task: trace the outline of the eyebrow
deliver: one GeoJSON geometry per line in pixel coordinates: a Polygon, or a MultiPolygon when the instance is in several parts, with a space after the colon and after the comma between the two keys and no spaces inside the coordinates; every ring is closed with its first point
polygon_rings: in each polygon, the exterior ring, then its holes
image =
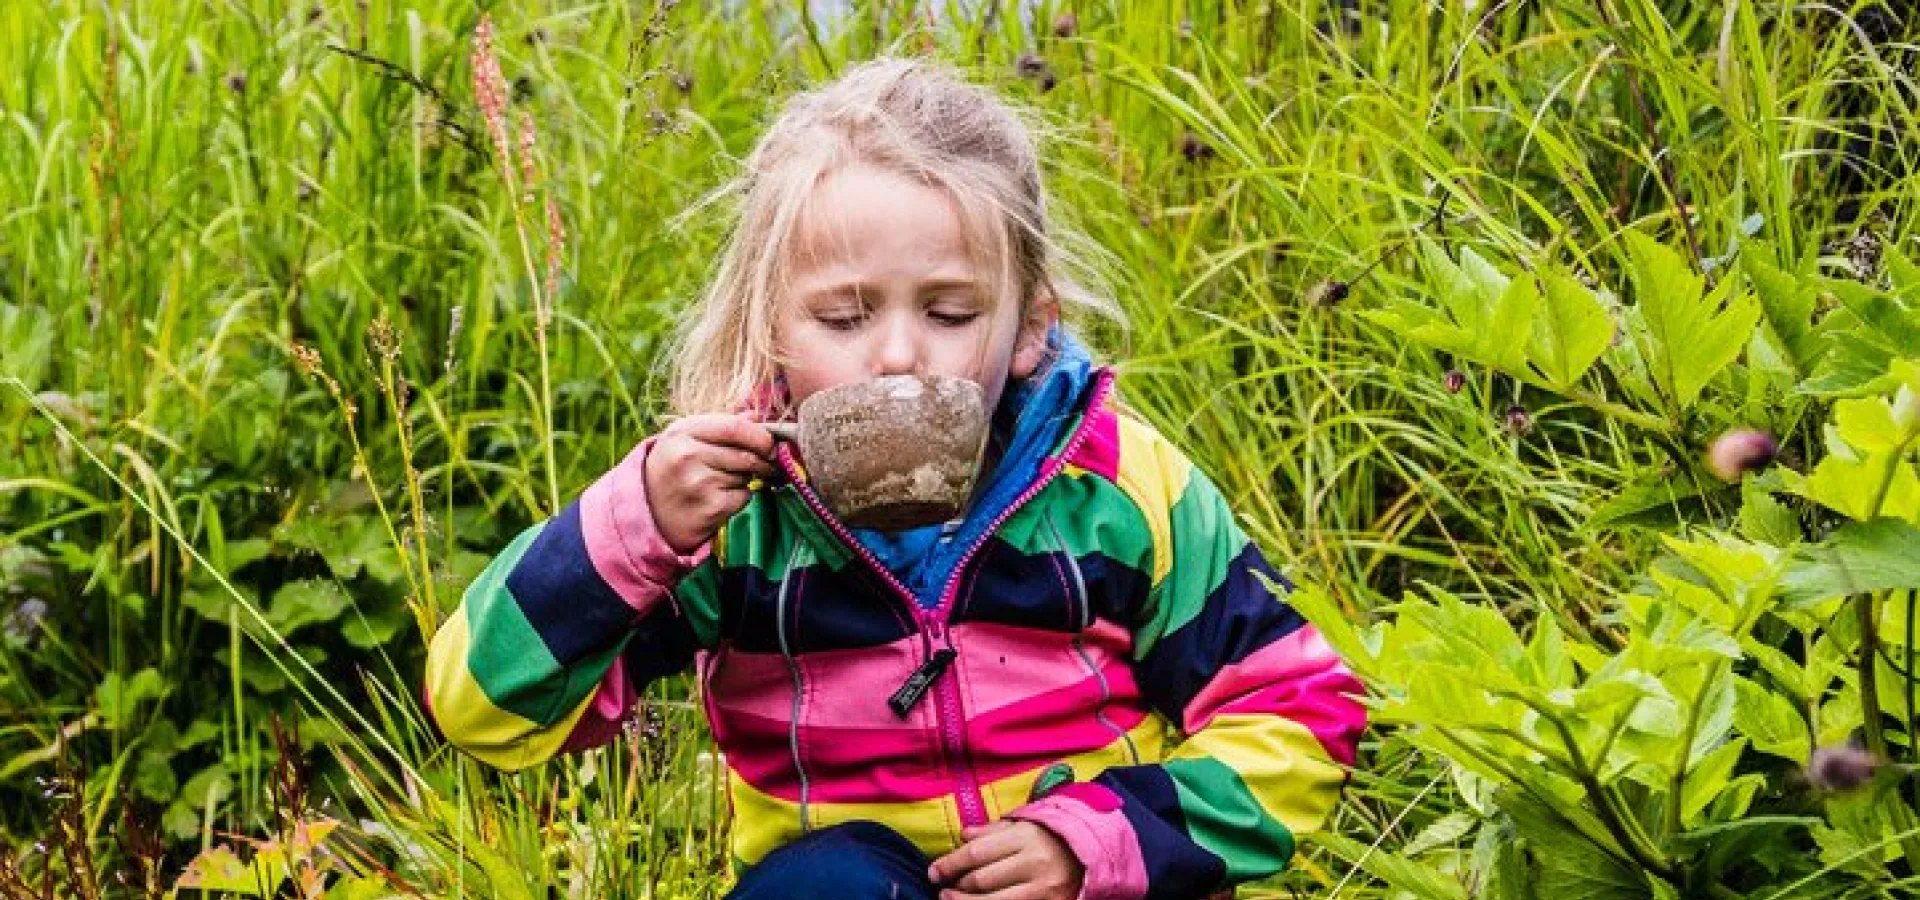
{"type": "MultiPolygon", "coordinates": [[[[807,298],[827,298],[876,294],[881,293],[879,284],[863,281],[844,281],[808,291],[803,296],[807,298]]],[[[928,280],[917,285],[918,290],[923,293],[957,289],[980,290],[985,284],[977,279],[966,277],[942,277],[928,280]]]]}

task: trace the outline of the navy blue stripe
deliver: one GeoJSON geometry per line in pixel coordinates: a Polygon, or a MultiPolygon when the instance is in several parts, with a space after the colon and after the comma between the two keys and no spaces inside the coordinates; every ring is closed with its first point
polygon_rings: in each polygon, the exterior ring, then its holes
{"type": "Polygon", "coordinates": [[[1306,623],[1294,609],[1273,593],[1259,575],[1290,591],[1291,585],[1274,571],[1250,541],[1230,563],[1225,578],[1206,600],[1198,616],[1173,632],[1163,636],[1136,666],[1137,680],[1147,700],[1169,721],[1180,722],[1186,706],[1223,667],[1239,662],[1261,648],[1287,636],[1306,623]]]}
{"type": "Polygon", "coordinates": [[[1079,600],[1073,596],[1083,585],[1094,617],[1129,625],[1150,584],[1150,575],[1096,551],[1073,560],[1060,550],[1028,554],[996,537],[988,542],[972,564],[955,609],[953,622],[988,622],[1063,632],[1079,629],[1079,600]],[[1074,584],[1074,567],[1077,562],[1080,584],[1074,584]]]}
{"type": "Polygon", "coordinates": [[[643,690],[654,680],[686,671],[692,665],[700,644],[691,626],[683,616],[673,614],[668,603],[660,603],[655,614],[648,615],[635,629],[632,638],[623,651],[627,678],[637,690],[643,690]]]}
{"type": "Polygon", "coordinates": [[[636,618],[636,613],[601,577],[592,562],[583,537],[578,502],[574,502],[550,520],[506,578],[507,586],[528,621],[561,666],[568,666],[593,653],[606,650],[623,637],[636,618]]]}
{"type": "MultiPolygon", "coordinates": [[[[861,577],[852,567],[864,564],[856,562],[837,572],[825,566],[809,566],[793,570],[790,575],[794,582],[786,602],[787,648],[794,653],[866,648],[888,644],[914,633],[902,597],[875,592],[873,578],[861,577]]],[[[776,623],[780,583],[753,566],[727,567],[720,572],[721,634],[744,652],[775,653],[781,650],[776,623]]]]}
{"type": "Polygon", "coordinates": [[[1186,900],[1207,895],[1220,887],[1227,873],[1225,861],[1190,839],[1176,789],[1164,768],[1157,766],[1111,767],[1093,780],[1115,792],[1123,801],[1122,811],[1134,829],[1146,870],[1149,889],[1147,897],[1156,900],[1186,900]]]}

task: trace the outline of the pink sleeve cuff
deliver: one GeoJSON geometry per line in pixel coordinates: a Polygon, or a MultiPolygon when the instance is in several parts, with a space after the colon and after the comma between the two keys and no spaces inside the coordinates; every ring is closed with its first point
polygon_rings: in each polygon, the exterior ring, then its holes
{"type": "Polygon", "coordinates": [[[1133,829],[1121,809],[1121,801],[1110,791],[1094,783],[1067,784],[1047,797],[1007,812],[1005,818],[1028,821],[1044,826],[1064,841],[1084,866],[1082,888],[1077,900],[1136,900],[1145,896],[1148,888],[1145,867],[1133,829]]]}
{"type": "Polygon", "coordinates": [[[595,569],[611,588],[640,615],[646,615],[663,598],[671,602],[671,590],[680,577],[706,559],[711,551],[710,542],[685,555],[675,552],[659,534],[647,496],[644,469],[646,457],[656,438],[644,440],[616,466],[586,489],[579,502],[583,536],[595,569]]]}

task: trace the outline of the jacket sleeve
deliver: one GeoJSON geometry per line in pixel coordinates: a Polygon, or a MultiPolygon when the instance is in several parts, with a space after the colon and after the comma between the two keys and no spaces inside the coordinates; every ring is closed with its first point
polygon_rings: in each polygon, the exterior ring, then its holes
{"type": "Polygon", "coordinates": [[[697,648],[694,633],[672,597],[675,584],[698,566],[712,567],[707,546],[688,557],[675,553],[658,534],[645,493],[643,463],[653,441],[649,438],[554,517],[524,531],[486,567],[430,642],[424,689],[429,714],[452,743],[494,767],[515,771],[563,753],[609,742],[633,709],[640,689],[653,678],[687,669],[697,648]]]}
{"type": "Polygon", "coordinates": [[[1086,867],[1082,898],[1192,897],[1283,870],[1293,852],[1296,835],[1322,826],[1337,800],[1364,724],[1360,684],[1317,631],[1284,601],[1287,588],[1240,529],[1217,488],[1170,445],[1157,437],[1122,442],[1121,485],[1140,505],[1155,539],[1152,586],[1135,623],[1133,663],[1142,692],[1154,709],[1179,728],[1182,739],[1159,764],[1116,767],[1011,812],[1010,816],[1040,823],[1062,837],[1086,867]]]}

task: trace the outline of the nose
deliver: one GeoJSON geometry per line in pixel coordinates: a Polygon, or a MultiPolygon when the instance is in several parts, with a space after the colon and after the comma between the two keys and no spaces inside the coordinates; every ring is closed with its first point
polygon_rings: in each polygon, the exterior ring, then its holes
{"type": "Polygon", "coordinates": [[[911,316],[895,315],[886,317],[879,331],[874,363],[876,376],[919,374],[920,358],[919,335],[911,316]]]}

